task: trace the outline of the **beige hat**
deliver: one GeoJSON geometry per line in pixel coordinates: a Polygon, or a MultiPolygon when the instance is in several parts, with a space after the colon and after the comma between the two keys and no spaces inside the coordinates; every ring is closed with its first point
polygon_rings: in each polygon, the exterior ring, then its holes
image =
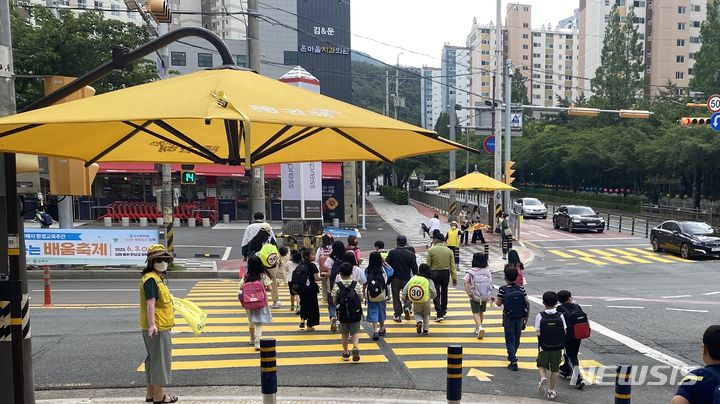
{"type": "Polygon", "coordinates": [[[173,256],[166,249],[162,244],[151,244],[147,249],[147,257],[146,262],[152,261],[153,259],[162,258],[168,258],[173,259],[173,256]]]}

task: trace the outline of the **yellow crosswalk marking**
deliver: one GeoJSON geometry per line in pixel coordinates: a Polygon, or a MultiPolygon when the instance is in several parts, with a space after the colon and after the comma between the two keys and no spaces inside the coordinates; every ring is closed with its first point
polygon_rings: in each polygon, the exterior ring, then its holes
{"type": "MultiPolygon", "coordinates": [[[[396,355],[401,356],[426,355],[447,355],[447,347],[436,347],[432,348],[424,347],[415,347],[413,348],[394,348],[393,351],[396,355]]],[[[472,348],[464,347],[463,350],[464,359],[467,359],[467,355],[477,355],[498,356],[507,357],[507,350],[504,348],[472,348]]],[[[516,354],[519,357],[529,357],[536,358],[538,354],[538,348],[519,348],[516,354]]]]}
{"type": "Polygon", "coordinates": [[[578,257],[578,259],[579,259],[586,262],[601,266],[607,265],[607,263],[602,261],[597,260],[592,258],[584,257],[578,257]]]}
{"type": "Polygon", "coordinates": [[[588,249],[588,251],[592,252],[598,255],[606,257],[613,257],[614,255],[608,252],[598,249],[588,249]]]}
{"type": "MultiPolygon", "coordinates": [[[[217,360],[187,361],[172,361],[172,371],[181,370],[219,369],[226,368],[241,368],[246,367],[259,368],[260,357],[251,359],[217,360]]],[[[354,362],[343,362],[341,356],[341,352],[334,356],[304,357],[277,357],[277,366],[321,365],[336,364],[345,364],[352,365],[354,362]]],[[[358,363],[382,363],[387,362],[387,358],[383,355],[362,355],[361,351],[361,361],[358,363]]],[[[144,371],[144,363],[138,367],[138,371],[144,371]]]]}
{"type": "MultiPolygon", "coordinates": [[[[446,358],[441,360],[417,360],[405,361],[404,364],[410,369],[424,369],[447,368],[447,362],[446,358]]],[[[505,368],[508,363],[506,360],[463,360],[463,367],[492,368],[505,368]]],[[[517,366],[521,369],[525,369],[530,370],[537,369],[536,361],[526,362],[519,361],[517,366]]]]}
{"type": "Polygon", "coordinates": [[[630,264],[629,262],[613,257],[607,256],[603,256],[602,259],[615,263],[623,265],[630,264]]]}
{"type": "Polygon", "coordinates": [[[568,249],[568,251],[573,253],[579,256],[584,257],[590,258],[594,258],[595,256],[584,251],[576,249],[568,249]]]}
{"type": "Polygon", "coordinates": [[[559,250],[554,250],[554,249],[552,250],[547,250],[550,252],[563,258],[575,258],[573,255],[567,254],[559,250]]]}
{"type": "MultiPolygon", "coordinates": [[[[439,326],[440,323],[431,322],[429,328],[430,334],[445,334],[458,333],[463,334],[472,333],[474,327],[445,327],[439,326]]],[[[409,327],[405,326],[405,330],[399,331],[400,327],[388,324],[385,324],[389,332],[400,332],[415,333],[415,327],[409,327]]],[[[486,334],[504,334],[504,329],[501,327],[484,327],[486,334]]],[[[535,331],[534,327],[527,326],[523,333],[526,334],[534,333],[535,331]]],[[[446,342],[451,342],[450,340],[446,340],[446,342]]]]}
{"type": "MultiPolygon", "coordinates": [[[[248,354],[258,355],[253,346],[247,346],[245,347],[200,348],[174,348],[172,352],[172,357],[227,355],[248,354]]],[[[280,345],[276,346],[276,351],[281,354],[284,353],[324,352],[342,352],[342,345],[337,337],[332,342],[339,342],[335,344],[325,345],[312,344],[314,345],[296,345],[292,346],[280,345]]],[[[367,343],[363,344],[359,344],[358,348],[362,351],[373,351],[380,350],[379,345],[372,343],[367,343]]]]}
{"type": "MultiPolygon", "coordinates": [[[[473,319],[469,318],[470,319],[454,320],[449,320],[447,319],[441,322],[435,322],[431,320],[431,325],[441,326],[444,327],[449,326],[466,325],[470,326],[475,327],[475,323],[473,319]]],[[[502,318],[492,318],[490,319],[485,319],[482,324],[491,324],[498,325],[502,324],[502,318]]],[[[392,322],[394,323],[387,323],[385,327],[391,328],[395,328],[402,327],[402,324],[392,322]]],[[[415,325],[413,321],[412,326],[413,330],[415,325]]],[[[409,326],[406,322],[405,327],[409,326]]]]}
{"type": "Polygon", "coordinates": [[[639,258],[635,255],[627,251],[619,249],[611,248],[607,250],[618,254],[622,256],[623,259],[625,259],[639,263],[647,264],[651,264],[653,262],[640,258],[639,258]]]}
{"type": "Polygon", "coordinates": [[[627,248],[627,250],[632,251],[638,253],[644,258],[650,259],[656,261],[666,263],[673,263],[674,261],[664,258],[662,258],[650,252],[645,251],[637,248],[627,248]]]}
{"type": "MultiPolygon", "coordinates": [[[[419,343],[428,344],[433,344],[437,343],[444,344],[448,344],[449,340],[445,337],[419,336],[413,337],[397,337],[387,336],[382,339],[389,344],[415,344],[419,343]]],[[[490,337],[486,335],[482,340],[479,340],[475,337],[458,337],[456,336],[452,338],[452,343],[485,344],[505,344],[504,336],[498,337],[490,337]]],[[[521,339],[521,343],[537,343],[537,336],[523,336],[521,339]]],[[[468,335],[472,334],[470,329],[466,334],[468,335]]],[[[176,339],[173,339],[174,344],[176,339]]]]}
{"type": "MultiPolygon", "coordinates": [[[[193,337],[177,337],[173,336],[172,341],[173,345],[209,344],[237,343],[244,344],[248,342],[248,335],[236,335],[234,336],[229,336],[209,337],[205,336],[193,337]]],[[[339,339],[339,334],[315,333],[306,333],[298,333],[290,335],[265,335],[274,339],[278,342],[314,341],[319,341],[326,342],[330,341],[334,342],[339,339]]],[[[360,334],[360,341],[370,341],[370,337],[365,334],[360,334]]]]}
{"type": "MultiPolygon", "coordinates": [[[[214,326],[207,326],[203,329],[203,333],[248,333],[248,325],[238,326],[214,326]]],[[[306,332],[299,329],[299,327],[294,325],[275,325],[272,324],[268,325],[263,325],[263,331],[274,332],[279,332],[283,331],[292,332],[306,332]]],[[[325,332],[329,331],[329,324],[321,324],[315,328],[316,332],[325,332]]],[[[190,328],[182,325],[173,328],[173,331],[178,332],[192,332],[190,328]]]]}

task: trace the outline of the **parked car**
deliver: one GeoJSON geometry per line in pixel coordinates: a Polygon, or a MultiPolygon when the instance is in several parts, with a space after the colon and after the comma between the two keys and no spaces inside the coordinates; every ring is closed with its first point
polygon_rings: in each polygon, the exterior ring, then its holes
{"type": "Polygon", "coordinates": [[[664,250],[674,252],[679,252],[682,258],[688,259],[694,256],[720,256],[720,232],[715,228],[704,222],[690,221],[676,221],[670,220],[662,223],[650,231],[650,240],[653,250],[657,252],[664,250]]]}
{"type": "Polygon", "coordinates": [[[547,219],[547,209],[546,205],[539,200],[535,198],[525,198],[520,198],[516,199],[513,205],[514,212],[518,214],[522,214],[525,218],[532,217],[547,219]]]}
{"type": "Polygon", "coordinates": [[[599,233],[603,233],[605,226],[605,220],[591,208],[586,206],[564,205],[559,207],[553,216],[553,225],[555,229],[566,228],[571,232],[578,230],[595,230],[599,233]]]}

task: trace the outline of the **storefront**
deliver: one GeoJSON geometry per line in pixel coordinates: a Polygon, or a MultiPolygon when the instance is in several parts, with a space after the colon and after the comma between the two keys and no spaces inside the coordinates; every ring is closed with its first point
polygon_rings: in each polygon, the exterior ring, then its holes
{"type": "MultiPolygon", "coordinates": [[[[114,201],[144,202],[156,202],[155,191],[162,188],[161,179],[153,163],[100,163],[100,168],[93,185],[93,197],[81,198],[76,202],[76,211],[81,220],[95,219],[103,208],[114,201]]],[[[173,185],[180,188],[179,202],[206,202],[213,205],[220,219],[227,213],[231,220],[248,220],[251,215],[249,211],[250,179],[244,176],[244,167],[216,165],[195,165],[196,185],[180,185],[180,165],[173,165],[173,185]]],[[[343,187],[341,163],[323,163],[323,207],[325,219],[330,220],[335,217],[343,218],[343,187]]],[[[281,220],[280,196],[280,164],[265,165],[267,211],[272,220],[281,220]]]]}

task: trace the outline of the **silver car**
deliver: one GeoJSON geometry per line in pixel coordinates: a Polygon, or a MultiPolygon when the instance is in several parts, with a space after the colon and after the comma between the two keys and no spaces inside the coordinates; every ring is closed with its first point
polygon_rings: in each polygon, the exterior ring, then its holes
{"type": "Polygon", "coordinates": [[[532,217],[546,219],[547,217],[547,209],[546,205],[539,200],[535,198],[529,198],[519,198],[515,200],[513,206],[515,213],[520,214],[527,218],[532,217]]]}

